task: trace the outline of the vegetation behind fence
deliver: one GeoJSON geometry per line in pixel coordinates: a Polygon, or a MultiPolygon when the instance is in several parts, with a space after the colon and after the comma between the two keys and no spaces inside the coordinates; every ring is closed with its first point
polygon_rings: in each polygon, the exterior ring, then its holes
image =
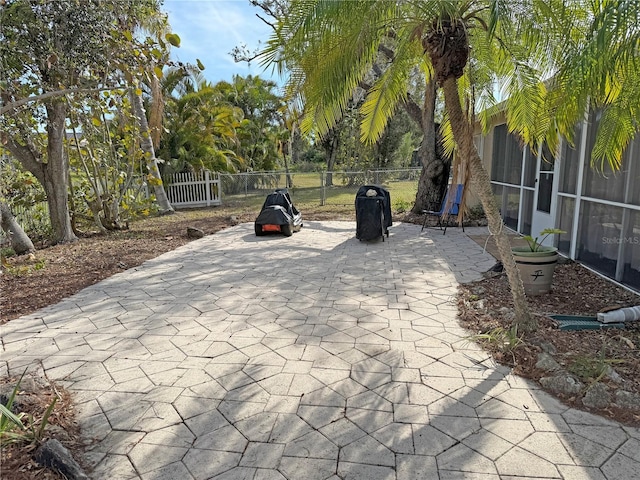
{"type": "MultiPolygon", "coordinates": [[[[354,204],[356,192],[360,186],[370,184],[382,185],[389,190],[393,210],[407,210],[414,204],[420,172],[420,168],[391,170],[373,170],[350,172],[332,172],[288,173],[283,171],[261,172],[250,172],[238,174],[228,174],[212,175],[205,180],[212,184],[204,190],[210,191],[208,201],[210,205],[215,204],[231,205],[259,210],[267,194],[278,188],[288,188],[291,196],[297,207],[303,210],[305,206],[341,206],[354,204]]],[[[17,220],[28,233],[39,236],[50,231],[48,212],[46,202],[40,202],[29,208],[12,206],[12,210],[17,220]]],[[[198,177],[193,188],[184,185],[185,178],[175,178],[180,181],[173,187],[169,178],[166,187],[168,191],[178,188],[186,191],[195,188],[202,189],[200,184],[206,179],[198,177]]],[[[193,202],[173,206],[179,207],[194,207],[193,202]]],[[[5,237],[0,231],[0,242],[5,237]]],[[[207,206],[206,202],[200,206],[207,206]]]]}

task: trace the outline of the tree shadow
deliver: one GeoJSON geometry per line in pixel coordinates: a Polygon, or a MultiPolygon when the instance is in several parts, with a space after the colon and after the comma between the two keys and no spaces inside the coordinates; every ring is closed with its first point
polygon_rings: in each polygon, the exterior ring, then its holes
{"type": "Polygon", "coordinates": [[[4,342],[3,358],[11,370],[41,360],[46,374],[74,392],[85,439],[93,441],[83,460],[93,468],[92,478],[332,478],[497,478],[509,476],[603,478],[616,464],[629,469],[634,465],[628,454],[615,452],[629,438],[624,430],[609,422],[568,409],[490,360],[489,355],[467,340],[467,333],[456,323],[456,282],[474,280],[495,261],[461,232],[422,232],[417,225],[393,225],[388,242],[358,242],[353,222],[308,222],[301,231],[288,238],[254,237],[252,224],[243,224],[189,244],[86,289],[55,306],[10,323],[4,342]]]}

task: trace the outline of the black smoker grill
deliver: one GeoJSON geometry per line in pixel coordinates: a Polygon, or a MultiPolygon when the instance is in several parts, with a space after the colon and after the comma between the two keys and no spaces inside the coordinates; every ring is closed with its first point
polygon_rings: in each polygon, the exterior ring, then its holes
{"type": "Polygon", "coordinates": [[[356,238],[360,240],[374,240],[381,236],[384,242],[384,235],[389,236],[388,227],[392,225],[391,204],[389,192],[381,186],[373,185],[363,185],[357,192],[355,200],[356,220],[357,225],[356,230],[356,238]]]}

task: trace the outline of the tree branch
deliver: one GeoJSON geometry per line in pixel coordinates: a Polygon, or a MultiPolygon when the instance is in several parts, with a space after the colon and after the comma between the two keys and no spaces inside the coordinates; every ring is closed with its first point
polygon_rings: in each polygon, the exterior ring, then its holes
{"type": "Polygon", "coordinates": [[[40,156],[35,148],[28,140],[26,145],[22,145],[16,142],[13,138],[6,134],[2,134],[1,139],[3,146],[29,171],[43,184],[44,180],[44,172],[42,162],[38,160],[40,156]]]}
{"type": "Polygon", "coordinates": [[[255,15],[263,22],[270,27],[275,31],[276,29],[275,24],[271,22],[268,21],[259,14],[256,13],[255,15]]]}
{"type": "Polygon", "coordinates": [[[21,106],[30,102],[39,101],[69,94],[80,93],[92,93],[119,89],[123,87],[104,87],[100,88],[71,88],[47,92],[42,94],[29,96],[9,103],[0,108],[0,114],[4,114],[16,109],[21,106]]]}
{"type": "Polygon", "coordinates": [[[395,56],[395,52],[392,49],[381,44],[379,44],[378,47],[378,51],[379,51],[385,55],[392,62],[395,56]]]}
{"type": "Polygon", "coordinates": [[[413,100],[409,92],[406,99],[403,104],[406,111],[409,115],[420,127],[424,132],[424,124],[423,111],[421,107],[413,100]]]}

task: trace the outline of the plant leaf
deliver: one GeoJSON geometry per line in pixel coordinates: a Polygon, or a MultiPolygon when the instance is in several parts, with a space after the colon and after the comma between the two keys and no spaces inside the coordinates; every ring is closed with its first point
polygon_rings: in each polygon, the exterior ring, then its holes
{"type": "Polygon", "coordinates": [[[173,46],[175,47],[179,47],[180,45],[180,38],[177,34],[173,33],[169,33],[165,35],[165,39],[173,46]]]}
{"type": "Polygon", "coordinates": [[[42,438],[42,436],[44,432],[44,430],[48,423],[48,419],[51,414],[56,403],[58,399],[56,396],[48,407],[44,414],[39,427],[36,438],[42,438]]]}
{"type": "MultiPolygon", "coordinates": [[[[4,417],[24,431],[25,427],[21,420],[19,416],[16,415],[12,412],[4,405],[0,404],[0,416],[4,417]]],[[[4,433],[4,431],[7,427],[6,422],[0,430],[0,433],[4,433]]]]}

